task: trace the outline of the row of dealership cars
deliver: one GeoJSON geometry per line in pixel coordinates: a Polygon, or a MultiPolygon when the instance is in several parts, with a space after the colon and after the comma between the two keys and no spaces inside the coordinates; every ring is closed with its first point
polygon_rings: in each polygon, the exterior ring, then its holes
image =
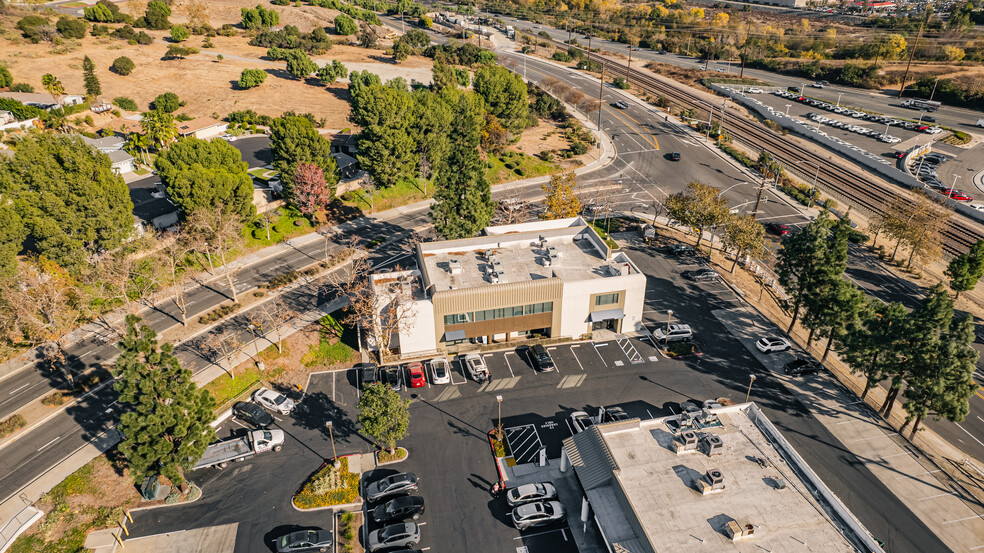
{"type": "MultiPolygon", "coordinates": [[[[973,197],[942,182],[938,177],[938,168],[952,158],[939,152],[930,152],[922,155],[913,157],[910,172],[923,183],[926,187],[946,196],[950,199],[963,202],[973,202],[973,197]]],[[[971,204],[975,209],[984,210],[984,206],[980,204],[971,204]]]]}
{"type": "Polygon", "coordinates": [[[892,144],[901,142],[901,138],[872,129],[837,119],[829,118],[820,114],[810,112],[804,116],[813,121],[833,127],[854,132],[863,136],[867,136],[878,139],[879,141],[892,144]]]}
{"type": "Polygon", "coordinates": [[[774,93],[781,97],[789,99],[838,114],[876,123],[902,128],[913,131],[924,132],[928,134],[936,134],[941,133],[943,129],[935,125],[928,124],[937,122],[934,117],[927,115],[923,115],[920,121],[916,122],[899,119],[879,114],[866,112],[808,97],[796,92],[778,90],[774,93]]]}

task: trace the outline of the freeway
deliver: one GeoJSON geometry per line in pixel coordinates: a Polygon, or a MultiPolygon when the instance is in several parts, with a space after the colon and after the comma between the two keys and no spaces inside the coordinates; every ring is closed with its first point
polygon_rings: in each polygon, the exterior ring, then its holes
{"type": "MultiPolygon", "coordinates": [[[[838,85],[831,85],[822,89],[809,87],[809,95],[832,103],[838,102],[842,105],[847,105],[899,118],[918,119],[919,112],[899,106],[898,90],[867,90],[838,85]]],[[[941,124],[958,130],[973,131],[978,119],[984,117],[984,112],[965,108],[945,106],[933,115],[941,124]]],[[[640,59],[644,63],[654,61],[694,69],[704,69],[705,62],[695,57],[670,53],[664,54],[645,48],[632,48],[633,63],[640,59]]],[[[792,86],[799,87],[811,84],[809,80],[762,70],[745,68],[743,76],[756,78],[776,86],[788,87],[792,86]]],[[[528,33],[547,32],[554,40],[567,41],[569,35],[567,31],[512,18],[504,18],[506,24],[528,33]]],[[[717,60],[706,64],[709,76],[730,77],[735,78],[741,73],[738,64],[717,60]]],[[[629,52],[627,44],[592,38],[590,46],[628,56],[629,52]]],[[[576,38],[581,46],[588,45],[584,34],[570,33],[571,38],[576,38]]],[[[904,97],[911,97],[912,93],[908,92],[904,97]]]]}

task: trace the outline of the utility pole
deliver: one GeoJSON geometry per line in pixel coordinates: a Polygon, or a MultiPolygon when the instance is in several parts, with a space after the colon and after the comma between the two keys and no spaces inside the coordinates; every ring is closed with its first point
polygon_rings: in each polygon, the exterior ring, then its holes
{"type": "Polygon", "coordinates": [[[753,219],[757,219],[758,211],[762,196],[763,192],[766,187],[766,177],[767,176],[763,175],[762,182],[758,188],[757,197],[753,209],[751,213],[753,219]]]}
{"type": "Polygon", "coordinates": [[[713,105],[711,105],[710,108],[709,113],[709,117],[707,125],[707,129],[705,135],[705,144],[709,139],[709,135],[711,128],[712,124],[713,112],[713,105]]]}
{"type": "Polygon", "coordinates": [[[726,113],[726,108],[727,98],[725,98],[722,104],[721,113],[721,117],[719,129],[718,140],[718,144],[720,145],[722,137],[724,133],[724,125],[726,113]]]}
{"type": "Polygon", "coordinates": [[[602,127],[603,96],[604,84],[605,68],[604,63],[602,63],[602,69],[600,81],[599,95],[598,116],[598,130],[600,134],[602,127]]]}
{"type": "Polygon", "coordinates": [[[626,70],[626,74],[625,81],[628,86],[630,79],[631,58],[633,47],[630,43],[628,47],[629,52],[627,65],[626,70]]]}
{"type": "Polygon", "coordinates": [[[741,68],[740,72],[739,79],[743,78],[743,74],[745,63],[745,50],[747,46],[747,37],[744,43],[743,43],[741,52],[740,56],[741,62],[741,68]]]}
{"type": "Polygon", "coordinates": [[[909,72],[916,48],[921,37],[921,36],[925,22],[925,18],[924,20],[920,25],[916,40],[912,45],[912,47],[906,69],[902,78],[899,92],[898,97],[901,98],[903,94],[906,84],[906,79],[909,72]]]}
{"type": "Polygon", "coordinates": [[[929,101],[932,101],[935,94],[935,91],[937,87],[940,78],[941,77],[937,76],[930,96],[929,101]]]}

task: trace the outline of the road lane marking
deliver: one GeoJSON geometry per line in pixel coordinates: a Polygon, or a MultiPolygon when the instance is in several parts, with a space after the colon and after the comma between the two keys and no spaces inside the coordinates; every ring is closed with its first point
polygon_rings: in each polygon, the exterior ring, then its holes
{"type": "Polygon", "coordinates": [[[29,386],[31,386],[31,383],[28,383],[8,393],[10,394],[8,395],[12,395],[29,386]]]}
{"type": "Polygon", "coordinates": [[[56,442],[56,441],[60,439],[61,435],[53,439],[44,445],[40,447],[37,451],[39,452],[56,442]]]}
{"type": "Polygon", "coordinates": [[[955,425],[966,433],[980,445],[984,448],[984,443],[968,431],[961,425],[958,423],[954,423],[955,425]]]}

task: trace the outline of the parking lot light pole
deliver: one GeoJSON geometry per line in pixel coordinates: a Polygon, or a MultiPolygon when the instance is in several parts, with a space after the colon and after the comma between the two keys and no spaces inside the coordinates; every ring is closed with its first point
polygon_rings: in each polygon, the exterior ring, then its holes
{"type": "Polygon", "coordinates": [[[955,189],[956,182],[960,177],[960,175],[954,175],[953,183],[952,184],[950,190],[948,194],[948,199],[952,199],[952,196],[955,189]]]}
{"type": "Polygon", "coordinates": [[[819,163],[808,161],[806,160],[794,161],[795,164],[799,164],[803,163],[812,164],[816,165],[816,171],[815,176],[813,182],[810,199],[807,207],[809,208],[813,206],[814,202],[817,192],[817,185],[820,168],[819,163]]]}
{"type": "Polygon", "coordinates": [[[839,107],[839,103],[842,95],[844,93],[838,93],[838,99],[837,97],[836,107],[839,107]]]}
{"type": "Polygon", "coordinates": [[[672,311],[674,310],[668,310],[667,313],[667,324],[666,335],[668,339],[670,325],[672,316],[674,312],[672,311]]]}
{"type": "Polygon", "coordinates": [[[333,439],[333,425],[332,421],[327,421],[325,424],[329,432],[333,453],[333,465],[335,469],[339,469],[341,464],[339,460],[338,460],[333,439]]]}
{"type": "Polygon", "coordinates": [[[501,439],[502,428],[501,411],[501,405],[503,398],[501,395],[496,395],[496,399],[498,406],[498,423],[497,427],[500,434],[500,441],[501,439]]]}
{"type": "Polygon", "coordinates": [[[750,376],[750,380],[746,394],[745,404],[749,401],[750,393],[753,384],[756,379],[756,374],[755,376],[754,374],[750,376]]]}
{"type": "Polygon", "coordinates": [[[785,115],[788,117],[789,108],[791,107],[791,104],[786,104],[786,108],[785,115]]]}

